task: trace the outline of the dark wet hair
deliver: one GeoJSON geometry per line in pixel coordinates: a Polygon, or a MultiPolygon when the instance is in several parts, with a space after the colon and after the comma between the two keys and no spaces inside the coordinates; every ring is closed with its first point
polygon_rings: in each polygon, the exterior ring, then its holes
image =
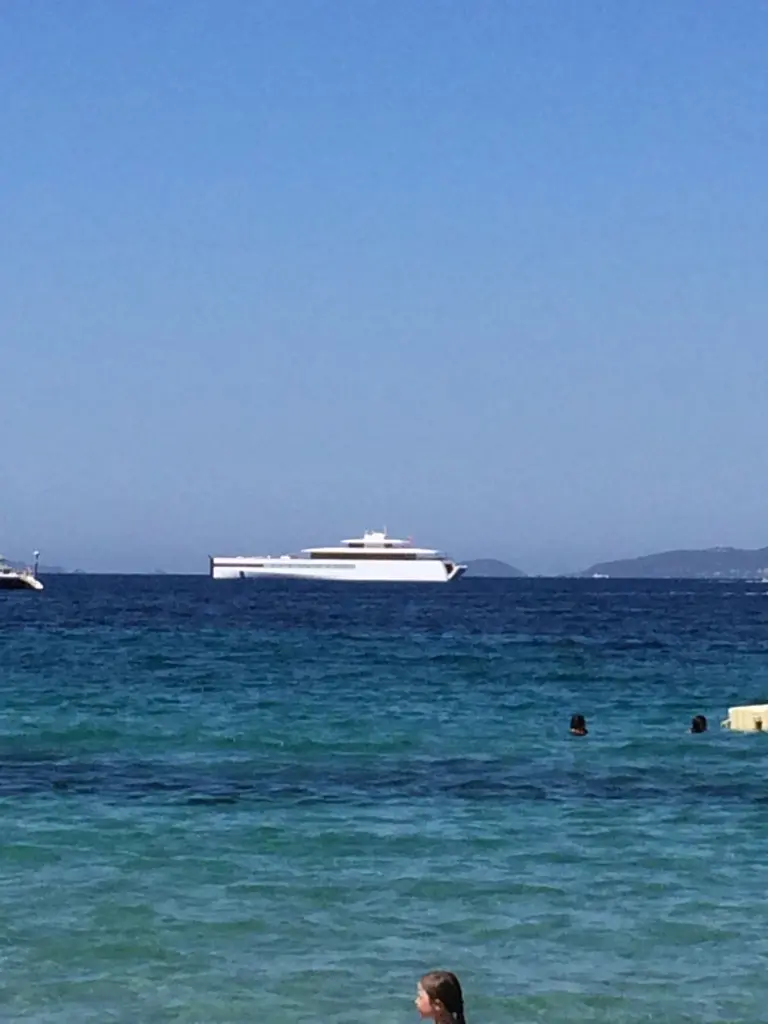
{"type": "Polygon", "coordinates": [[[460,983],[456,975],[448,971],[433,971],[424,975],[420,981],[420,985],[432,1003],[439,1003],[447,1018],[457,1024],[466,1024],[465,1020],[463,994],[460,983]]]}
{"type": "Polygon", "coordinates": [[[586,722],[584,716],[581,714],[575,714],[571,716],[570,727],[571,732],[587,732],[586,722]]]}
{"type": "Polygon", "coordinates": [[[707,720],[704,715],[698,714],[691,719],[691,733],[702,733],[707,731],[707,720]]]}

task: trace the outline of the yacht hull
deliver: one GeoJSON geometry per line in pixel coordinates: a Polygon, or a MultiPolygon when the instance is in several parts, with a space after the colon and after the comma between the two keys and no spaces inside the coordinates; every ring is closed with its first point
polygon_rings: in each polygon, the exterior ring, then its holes
{"type": "Polygon", "coordinates": [[[0,573],[0,590],[32,590],[39,591],[43,589],[43,585],[37,578],[27,574],[5,573],[0,573]]]}
{"type": "Polygon", "coordinates": [[[282,578],[352,582],[391,582],[444,583],[456,579],[464,573],[466,567],[446,560],[436,559],[390,560],[384,559],[325,559],[237,557],[215,556],[210,558],[210,574],[213,579],[282,578]]]}

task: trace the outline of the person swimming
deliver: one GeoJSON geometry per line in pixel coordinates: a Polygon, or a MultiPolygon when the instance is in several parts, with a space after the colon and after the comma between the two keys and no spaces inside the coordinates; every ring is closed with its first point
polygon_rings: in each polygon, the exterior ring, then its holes
{"type": "Polygon", "coordinates": [[[415,1004],[422,1020],[429,1019],[436,1024],[466,1024],[462,988],[456,975],[451,972],[438,970],[427,973],[419,980],[415,1004]]]}
{"type": "Polygon", "coordinates": [[[707,718],[703,715],[699,714],[692,717],[690,732],[696,734],[707,732],[708,727],[707,718]]]}
{"type": "Polygon", "coordinates": [[[586,736],[588,732],[585,719],[582,714],[575,714],[571,717],[570,726],[570,734],[577,736],[586,736]]]}

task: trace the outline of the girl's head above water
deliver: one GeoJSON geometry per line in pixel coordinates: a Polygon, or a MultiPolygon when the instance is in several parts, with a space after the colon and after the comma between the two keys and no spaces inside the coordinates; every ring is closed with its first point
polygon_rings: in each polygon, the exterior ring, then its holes
{"type": "Polygon", "coordinates": [[[431,1019],[437,1024],[465,1024],[463,994],[458,978],[450,971],[433,971],[424,975],[419,982],[415,1003],[422,1019],[431,1019]]]}

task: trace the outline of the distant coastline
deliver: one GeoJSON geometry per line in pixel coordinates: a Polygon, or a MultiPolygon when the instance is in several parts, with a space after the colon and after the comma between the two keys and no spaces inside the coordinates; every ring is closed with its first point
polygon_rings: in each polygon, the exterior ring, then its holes
{"type": "Polygon", "coordinates": [[[467,569],[465,576],[470,577],[503,578],[524,577],[528,575],[518,568],[498,559],[490,558],[466,560],[467,569]]]}
{"type": "MultiPolygon", "coordinates": [[[[677,549],[629,558],[598,562],[583,570],[569,573],[528,573],[505,561],[494,558],[466,559],[468,578],[522,578],[539,577],[653,579],[719,579],[768,580],[768,547],[749,549],[729,547],[717,547],[706,549],[677,549]]],[[[40,575],[81,574],[82,570],[42,564],[39,568],[40,575]]],[[[158,568],[135,575],[178,575],[158,568]]],[[[7,564],[14,568],[25,568],[29,562],[8,559],[7,564]]],[[[203,570],[182,575],[205,575],[203,570]]]]}
{"type": "Polygon", "coordinates": [[[718,547],[707,549],[678,549],[632,558],[597,563],[576,575],[582,577],[604,576],[611,578],[729,579],[768,579],[768,547],[756,549],[744,549],[729,547],[718,547]]]}
{"type": "MultiPolygon", "coordinates": [[[[707,549],[677,549],[630,558],[599,562],[584,570],[572,573],[550,575],[573,578],[678,579],[721,579],[768,580],[768,547],[753,549],[743,549],[731,547],[716,547],[707,549]]],[[[527,573],[505,562],[490,558],[467,561],[467,576],[481,577],[528,577],[527,573]]]]}
{"type": "MultiPolygon", "coordinates": [[[[39,574],[68,574],[71,570],[59,566],[49,565],[45,565],[41,563],[38,567],[39,574]]],[[[6,559],[5,562],[12,568],[18,570],[23,570],[27,568],[32,564],[30,560],[6,559]]]]}

